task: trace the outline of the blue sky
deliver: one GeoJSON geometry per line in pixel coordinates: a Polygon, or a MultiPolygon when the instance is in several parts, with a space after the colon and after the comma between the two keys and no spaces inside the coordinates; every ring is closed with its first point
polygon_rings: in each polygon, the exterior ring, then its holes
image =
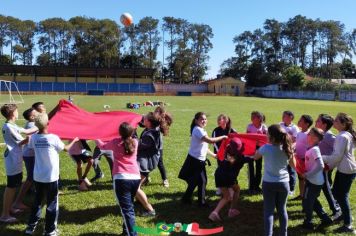
{"type": "MultiPolygon", "coordinates": [[[[151,16],[160,20],[165,16],[171,16],[185,19],[192,23],[201,23],[210,25],[213,29],[214,37],[212,41],[214,47],[210,52],[209,69],[207,78],[215,77],[219,70],[221,63],[226,59],[234,55],[234,46],[232,42],[233,37],[241,33],[246,30],[253,30],[257,28],[261,28],[265,19],[275,19],[279,21],[285,21],[299,14],[314,19],[319,18],[323,20],[338,20],[345,24],[347,32],[356,27],[356,0],[350,0],[232,0],[123,0],[6,0],[0,0],[0,14],[9,16],[13,16],[22,19],[30,19],[37,22],[44,19],[54,17],[60,17],[68,19],[74,16],[84,16],[98,18],[98,19],[107,18],[114,20],[118,22],[122,12],[129,12],[133,16],[136,23],[142,18],[146,16],[151,16]]],[[[158,60],[162,60],[162,49],[160,49],[158,60]]]]}

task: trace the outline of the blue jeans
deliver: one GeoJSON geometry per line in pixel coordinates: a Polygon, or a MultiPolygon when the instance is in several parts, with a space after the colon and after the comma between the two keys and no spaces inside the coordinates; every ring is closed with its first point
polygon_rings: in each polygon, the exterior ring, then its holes
{"type": "Polygon", "coordinates": [[[329,173],[325,171],[323,172],[324,180],[325,180],[324,184],[322,188],[322,190],[327,201],[330,209],[333,213],[334,214],[339,211],[340,211],[340,209],[339,205],[335,199],[333,195],[331,190],[331,186],[329,182],[328,174],[329,173]]]}
{"type": "Polygon", "coordinates": [[[269,236],[273,236],[274,209],[277,208],[278,217],[279,217],[280,230],[279,235],[283,235],[286,236],[287,234],[288,220],[288,216],[287,212],[286,205],[289,190],[289,182],[266,182],[264,181],[262,185],[263,193],[264,215],[264,235],[269,236]]]}
{"type": "Polygon", "coordinates": [[[58,203],[58,181],[47,183],[43,183],[34,181],[36,191],[35,196],[35,200],[31,212],[30,218],[28,223],[28,227],[35,228],[41,216],[41,208],[42,210],[41,204],[44,197],[48,198],[47,199],[47,203],[45,219],[45,235],[50,233],[56,230],[59,210],[58,203]]]}
{"type": "Polygon", "coordinates": [[[312,218],[313,212],[314,210],[322,221],[330,220],[328,216],[324,210],[323,210],[322,206],[319,201],[318,198],[320,195],[321,190],[323,186],[324,185],[317,185],[313,184],[307,180],[305,181],[306,183],[302,202],[303,210],[306,216],[304,222],[309,224],[312,223],[312,218]]]}
{"type": "Polygon", "coordinates": [[[293,192],[295,189],[296,181],[297,177],[297,173],[296,172],[293,168],[288,165],[287,168],[289,175],[290,180],[289,183],[289,189],[290,189],[289,191],[293,192]]]}
{"type": "Polygon", "coordinates": [[[332,191],[335,198],[339,204],[343,215],[344,225],[350,225],[351,223],[351,210],[349,200],[349,195],[350,189],[354,179],[356,178],[356,173],[352,174],[345,174],[338,171],[337,170],[335,177],[332,191]]]}
{"type": "Polygon", "coordinates": [[[137,234],[134,230],[135,222],[135,218],[134,205],[133,200],[139,187],[140,181],[140,179],[135,180],[125,179],[115,179],[114,182],[114,189],[121,211],[121,212],[123,219],[123,229],[126,234],[130,236],[136,236],[137,234]]]}

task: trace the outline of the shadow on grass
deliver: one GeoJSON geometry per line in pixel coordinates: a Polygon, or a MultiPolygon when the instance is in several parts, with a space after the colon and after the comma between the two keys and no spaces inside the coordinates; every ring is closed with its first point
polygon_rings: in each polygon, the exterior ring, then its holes
{"type": "MultiPolygon", "coordinates": [[[[112,182],[111,180],[107,180],[103,181],[97,180],[97,181],[93,183],[93,185],[89,187],[89,191],[95,191],[108,190],[112,190],[112,182]]],[[[72,191],[78,190],[78,181],[73,179],[61,179],[61,181],[62,189],[72,191]]],[[[65,191],[64,194],[66,194],[65,191]]]]}
{"type": "Polygon", "coordinates": [[[70,211],[63,207],[61,208],[60,206],[60,220],[61,224],[67,224],[65,223],[74,224],[80,224],[82,225],[96,220],[100,218],[105,217],[108,215],[119,215],[120,212],[118,207],[116,206],[106,206],[102,207],[97,207],[89,209],[76,210],[72,210],[70,211]]]}

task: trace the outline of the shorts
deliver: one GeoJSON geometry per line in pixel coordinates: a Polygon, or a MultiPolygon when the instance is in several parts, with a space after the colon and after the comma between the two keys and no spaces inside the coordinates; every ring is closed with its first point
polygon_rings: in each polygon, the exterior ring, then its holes
{"type": "Polygon", "coordinates": [[[83,152],[82,154],[78,155],[71,155],[72,159],[77,163],[84,162],[82,163],[87,163],[90,158],[91,160],[92,156],[91,152],[87,151],[83,152]]]}
{"type": "Polygon", "coordinates": [[[23,173],[22,172],[15,175],[7,176],[7,187],[10,188],[15,188],[20,187],[22,183],[23,173]]]}
{"type": "Polygon", "coordinates": [[[26,180],[29,181],[33,181],[33,175],[34,167],[35,157],[33,156],[24,156],[23,159],[24,160],[27,174],[27,176],[26,180]]]}

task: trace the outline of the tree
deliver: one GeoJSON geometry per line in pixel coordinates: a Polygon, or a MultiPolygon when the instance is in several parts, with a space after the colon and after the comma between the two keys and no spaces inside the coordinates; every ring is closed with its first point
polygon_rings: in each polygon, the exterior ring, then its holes
{"type": "Polygon", "coordinates": [[[283,73],[283,80],[287,82],[290,89],[296,89],[301,87],[302,86],[306,75],[305,74],[301,68],[297,66],[289,66],[283,73]]]}
{"type": "Polygon", "coordinates": [[[23,65],[32,65],[34,44],[34,37],[36,29],[36,23],[30,20],[25,20],[27,21],[22,21],[18,22],[17,27],[16,34],[15,38],[18,43],[14,46],[14,50],[15,60],[19,60],[23,62],[23,65]]]}

